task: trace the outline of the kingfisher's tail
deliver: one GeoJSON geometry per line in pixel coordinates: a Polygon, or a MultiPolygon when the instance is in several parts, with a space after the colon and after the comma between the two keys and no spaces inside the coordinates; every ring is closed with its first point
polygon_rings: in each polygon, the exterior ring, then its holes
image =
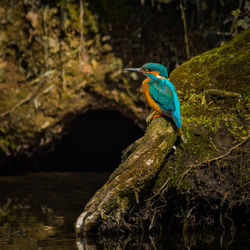
{"type": "Polygon", "coordinates": [[[170,113],[172,114],[172,117],[178,129],[179,128],[182,126],[182,125],[180,117],[177,113],[177,116],[174,112],[170,113]]]}

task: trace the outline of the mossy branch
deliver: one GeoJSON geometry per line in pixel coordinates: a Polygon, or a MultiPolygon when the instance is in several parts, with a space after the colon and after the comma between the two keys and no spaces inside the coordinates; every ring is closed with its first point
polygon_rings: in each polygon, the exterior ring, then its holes
{"type": "Polygon", "coordinates": [[[240,98],[242,97],[240,93],[233,92],[229,91],[214,89],[207,89],[209,90],[204,90],[202,96],[202,98],[201,102],[203,106],[206,102],[206,96],[211,96],[228,97],[233,97],[240,98]]]}
{"type": "Polygon", "coordinates": [[[151,122],[145,134],[139,142],[135,149],[128,157],[115,171],[111,176],[108,182],[99,190],[95,194],[86,206],[83,212],[78,218],[75,226],[77,233],[83,233],[88,234],[94,229],[102,227],[116,228],[115,227],[118,222],[120,227],[123,220],[121,219],[127,212],[131,203],[140,203],[140,193],[145,187],[156,175],[161,168],[165,158],[171,150],[176,140],[176,135],[169,121],[163,118],[157,118],[151,122]]]}
{"type": "Polygon", "coordinates": [[[213,89],[208,89],[210,90],[206,90],[202,93],[204,93],[204,95],[214,95],[224,97],[236,97],[240,98],[241,96],[241,94],[234,92],[227,91],[223,90],[213,89]]]}

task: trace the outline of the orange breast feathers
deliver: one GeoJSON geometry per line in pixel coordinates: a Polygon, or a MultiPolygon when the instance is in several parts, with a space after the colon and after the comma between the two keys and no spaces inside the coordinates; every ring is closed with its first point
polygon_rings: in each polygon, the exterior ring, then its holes
{"type": "Polygon", "coordinates": [[[149,83],[147,83],[151,80],[150,78],[146,78],[142,83],[142,90],[145,96],[150,107],[157,111],[160,115],[161,114],[163,113],[159,106],[158,105],[151,97],[149,91],[149,83]]]}

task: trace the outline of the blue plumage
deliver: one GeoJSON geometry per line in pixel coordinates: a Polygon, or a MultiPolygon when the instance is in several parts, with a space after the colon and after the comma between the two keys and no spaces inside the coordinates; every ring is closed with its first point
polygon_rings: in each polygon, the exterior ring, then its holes
{"type": "Polygon", "coordinates": [[[180,104],[178,98],[177,93],[174,86],[168,79],[168,73],[166,67],[160,64],[156,63],[146,63],[140,68],[127,68],[123,70],[129,71],[138,72],[142,73],[148,77],[142,82],[143,91],[150,106],[155,109],[158,114],[153,117],[158,117],[162,115],[165,115],[172,118],[179,129],[182,125],[181,121],[180,108],[180,104]]]}
{"type": "Polygon", "coordinates": [[[174,85],[167,79],[163,79],[159,78],[151,73],[146,73],[147,76],[152,80],[148,82],[149,84],[149,92],[152,98],[159,106],[165,115],[169,116],[170,117],[172,116],[175,123],[177,127],[178,128],[182,126],[181,122],[180,109],[180,105],[176,91],[174,85]]]}
{"type": "Polygon", "coordinates": [[[159,75],[165,78],[168,78],[168,73],[166,67],[164,65],[156,63],[147,63],[143,65],[142,68],[147,69],[151,70],[149,71],[154,71],[154,70],[159,72],[159,75]]]}

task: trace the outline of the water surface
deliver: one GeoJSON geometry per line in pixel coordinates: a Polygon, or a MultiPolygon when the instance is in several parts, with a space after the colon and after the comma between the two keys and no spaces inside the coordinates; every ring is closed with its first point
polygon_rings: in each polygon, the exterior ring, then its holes
{"type": "Polygon", "coordinates": [[[108,178],[109,173],[32,173],[20,176],[10,176],[0,177],[0,249],[77,249],[74,230],[74,223],[77,217],[82,211],[85,205],[98,188],[102,186],[108,178]]]}
{"type": "Polygon", "coordinates": [[[217,235],[210,234],[188,235],[184,237],[180,234],[170,232],[162,234],[160,233],[153,236],[133,235],[129,235],[119,238],[113,236],[88,239],[77,239],[74,232],[74,223],[77,217],[82,211],[84,206],[95,192],[99,188],[103,185],[109,176],[109,173],[32,173],[20,176],[4,176],[0,177],[0,249],[25,249],[40,249],[44,250],[51,249],[89,249],[93,250],[98,249],[167,249],[233,249],[242,250],[249,249],[249,232],[241,232],[234,235],[228,233],[217,235]]]}

